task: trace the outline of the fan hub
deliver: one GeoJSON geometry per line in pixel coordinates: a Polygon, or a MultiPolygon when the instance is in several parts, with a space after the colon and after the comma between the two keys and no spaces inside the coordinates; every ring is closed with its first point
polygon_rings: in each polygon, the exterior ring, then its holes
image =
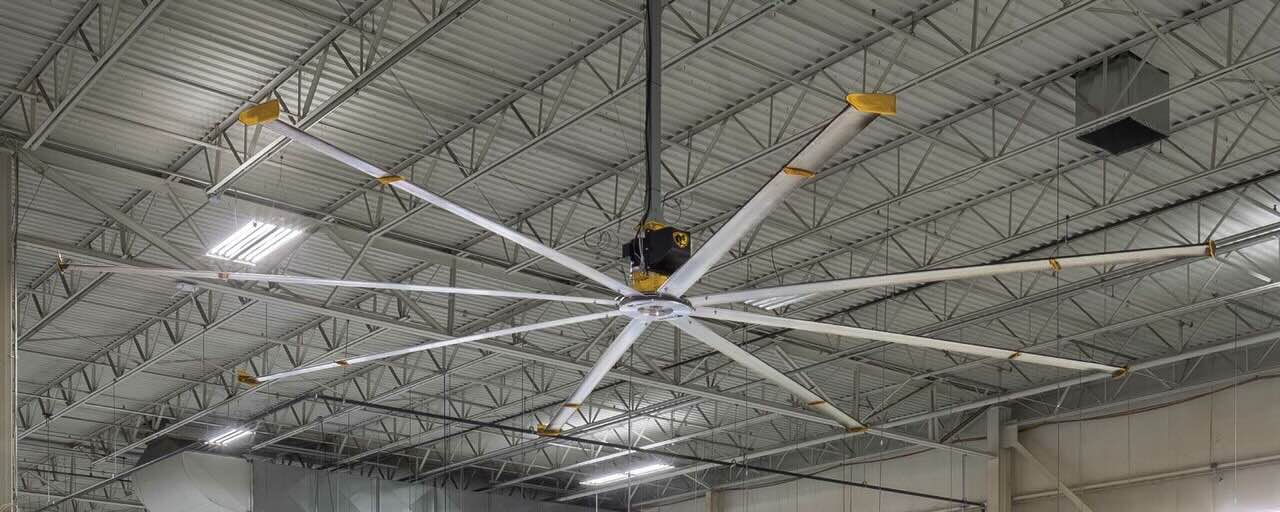
{"type": "Polygon", "coordinates": [[[688,316],[693,310],[692,306],[684,300],[675,297],[659,295],[643,295],[625,299],[620,303],[619,308],[624,315],[630,318],[648,321],[666,320],[688,316]]]}

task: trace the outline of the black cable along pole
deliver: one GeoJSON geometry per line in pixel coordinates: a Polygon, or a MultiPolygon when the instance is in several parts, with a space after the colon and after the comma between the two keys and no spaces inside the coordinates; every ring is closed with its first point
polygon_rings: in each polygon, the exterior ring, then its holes
{"type": "Polygon", "coordinates": [[[661,189],[661,154],[662,150],[661,115],[661,88],[662,62],[661,58],[662,34],[662,12],[664,0],[648,0],[646,7],[646,88],[645,121],[646,202],[645,211],[641,224],[649,220],[661,220],[663,216],[663,199],[661,189]]]}
{"type": "MultiPolygon", "coordinates": [[[[555,439],[652,455],[701,463],[713,464],[729,467],[738,467],[754,471],[880,491],[971,506],[984,507],[984,503],[914,491],[820,476],[740,463],[729,462],[708,458],[629,446],[622,444],[564,435],[560,434],[555,439]]],[[[325,395],[315,395],[317,399],[389,412],[468,424],[476,427],[508,432],[531,434],[535,433],[531,429],[451,416],[447,415],[325,395]]]]}

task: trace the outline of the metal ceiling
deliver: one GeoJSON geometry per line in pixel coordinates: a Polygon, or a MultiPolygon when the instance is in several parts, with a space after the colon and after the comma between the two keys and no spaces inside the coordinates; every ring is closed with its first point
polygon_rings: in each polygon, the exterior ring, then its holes
{"type": "MultiPolygon", "coordinates": [[[[0,119],[6,140],[24,150],[19,176],[19,371],[22,507],[137,508],[127,481],[103,480],[131,466],[147,442],[166,435],[201,440],[243,423],[257,429],[246,453],[290,463],[572,502],[598,495],[601,505],[665,503],[762,475],[674,459],[676,470],[613,486],[583,487],[580,479],[634,466],[647,457],[528,435],[504,434],[316,398],[320,394],[521,427],[546,419],[624,322],[600,322],[418,354],[381,365],[319,374],[246,394],[235,370],[284,370],[313,360],[399,348],[427,339],[586,313],[585,306],[291,286],[176,285],[173,280],[133,275],[58,274],[55,261],[224,269],[204,252],[247,220],[271,219],[306,229],[305,242],[256,271],[559,293],[595,287],[454,217],[379,188],[335,162],[294,144],[267,153],[271,139],[234,123],[240,108],[274,97],[309,131],[620,278],[625,268],[618,249],[643,206],[642,4],[628,0],[464,0],[75,1],[4,0],[0,29],[0,119]],[[205,191],[243,167],[213,198],[205,191]]],[[[667,219],[704,241],[824,122],[849,90],[898,93],[899,116],[874,125],[693,290],[701,292],[956,265],[1218,240],[1219,258],[849,292],[790,305],[787,315],[1138,367],[1122,379],[1089,380],[1066,370],[763,328],[719,330],[869,424],[896,433],[895,438],[848,435],[724,358],[662,326],[648,332],[572,423],[574,434],[679,453],[805,472],[889,452],[948,448],[975,411],[998,402],[1032,418],[1164,395],[1275,368],[1277,266],[1280,45],[1273,1],[1026,0],[846,1],[674,0],[665,15],[664,154],[667,219]],[[1167,141],[1115,158],[1075,140],[1072,73],[1126,50],[1169,72],[1173,133],[1167,141]]]]}

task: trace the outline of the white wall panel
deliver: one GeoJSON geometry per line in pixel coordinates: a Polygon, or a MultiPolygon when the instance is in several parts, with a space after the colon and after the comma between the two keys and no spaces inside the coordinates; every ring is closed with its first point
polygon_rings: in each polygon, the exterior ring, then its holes
{"type": "MultiPolygon", "coordinates": [[[[1206,394],[1181,398],[1162,406],[1134,405],[1132,414],[1111,413],[1062,418],[1053,423],[1022,426],[1019,441],[1081,497],[1096,512],[1200,512],[1273,512],[1280,509],[1280,426],[1280,381],[1264,379],[1206,394]]],[[[842,511],[911,512],[949,509],[948,504],[807,480],[722,492],[715,512],[762,511],[842,511]]],[[[892,460],[826,471],[825,476],[985,502],[985,472],[983,462],[935,450],[892,460]]],[[[1070,512],[1076,510],[1071,502],[1055,493],[1055,483],[1019,455],[1015,455],[1013,468],[1015,512],[1070,512]]],[[[705,497],[649,509],[664,512],[707,511],[705,497]]]]}

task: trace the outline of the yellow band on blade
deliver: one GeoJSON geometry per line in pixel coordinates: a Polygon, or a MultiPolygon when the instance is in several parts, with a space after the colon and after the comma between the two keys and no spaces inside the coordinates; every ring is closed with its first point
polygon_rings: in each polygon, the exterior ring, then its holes
{"type": "Polygon", "coordinates": [[[238,382],[250,385],[255,385],[260,384],[260,381],[256,378],[248,374],[245,370],[242,369],[237,371],[237,380],[238,382]]]}
{"type": "Polygon", "coordinates": [[[401,176],[397,175],[385,175],[387,176],[378,177],[377,180],[380,184],[384,185],[388,185],[405,180],[405,178],[401,176]]]}
{"type": "Polygon", "coordinates": [[[276,120],[280,113],[280,105],[278,100],[273,100],[248,108],[240,113],[239,119],[242,124],[250,126],[261,124],[276,120]]]}
{"type": "Polygon", "coordinates": [[[855,109],[867,113],[871,113],[883,115],[896,115],[896,96],[891,94],[871,93],[849,93],[846,98],[847,102],[855,109]]]}
{"type": "Polygon", "coordinates": [[[1212,258],[1216,258],[1216,243],[1213,239],[1206,242],[1206,256],[1212,258]]]}

